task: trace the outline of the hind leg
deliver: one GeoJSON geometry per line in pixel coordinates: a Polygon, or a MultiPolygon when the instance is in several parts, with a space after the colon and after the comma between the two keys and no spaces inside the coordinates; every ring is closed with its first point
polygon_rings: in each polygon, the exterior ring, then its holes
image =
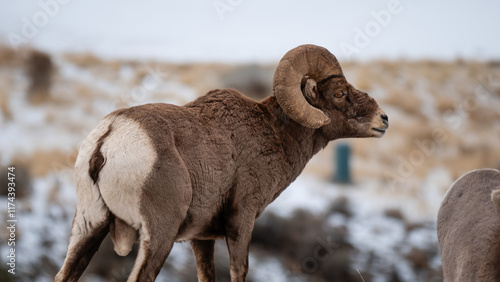
{"type": "Polygon", "coordinates": [[[73,223],[67,255],[62,268],[56,276],[54,280],[58,282],[67,281],[77,281],[84,271],[105,237],[108,233],[109,229],[109,222],[106,220],[96,224],[89,223],[87,226],[80,226],[78,223],[80,217],[84,217],[77,212],[73,223]]]}
{"type": "Polygon", "coordinates": [[[128,281],[154,281],[170,252],[178,233],[179,229],[186,217],[192,198],[192,189],[188,171],[176,150],[169,155],[163,157],[163,162],[159,164],[158,169],[148,180],[143,187],[143,192],[141,196],[140,211],[142,221],[140,229],[140,248],[131,274],[128,281]]]}
{"type": "Polygon", "coordinates": [[[154,281],[161,269],[172,248],[179,229],[187,213],[187,209],[180,209],[176,216],[172,213],[166,214],[162,211],[149,207],[151,212],[148,222],[144,223],[140,231],[140,248],[132,271],[127,281],[154,281]]]}
{"type": "Polygon", "coordinates": [[[141,230],[139,251],[132,271],[127,281],[154,281],[161,269],[165,261],[169,254],[174,242],[175,237],[165,238],[165,234],[159,233],[158,230],[141,230]]]}

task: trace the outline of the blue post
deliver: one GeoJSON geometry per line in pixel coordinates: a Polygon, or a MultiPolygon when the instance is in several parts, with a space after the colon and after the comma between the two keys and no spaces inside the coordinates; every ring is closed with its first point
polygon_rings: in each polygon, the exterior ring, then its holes
{"type": "Polygon", "coordinates": [[[335,154],[336,163],[335,172],[333,180],[334,182],[339,183],[346,184],[351,183],[350,168],[350,145],[346,143],[340,143],[336,145],[335,154]]]}

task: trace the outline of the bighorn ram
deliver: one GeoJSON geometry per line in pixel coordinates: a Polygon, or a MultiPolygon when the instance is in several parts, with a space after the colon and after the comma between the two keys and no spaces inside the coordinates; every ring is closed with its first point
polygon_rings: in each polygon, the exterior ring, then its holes
{"type": "Polygon", "coordinates": [[[441,205],[438,216],[437,227],[438,239],[441,250],[443,272],[445,281],[500,281],[500,171],[492,169],[481,169],[472,171],[459,178],[450,188],[441,205]]]}
{"type": "Polygon", "coordinates": [[[138,255],[128,281],[153,281],[158,274],[175,241],[190,241],[197,264],[199,281],[215,281],[214,253],[214,239],[225,237],[230,256],[231,281],[245,281],[248,270],[248,249],[255,220],[263,211],[301,172],[312,156],[334,139],[350,137],[382,137],[388,127],[388,118],[373,99],[348,83],[336,58],[325,48],[312,45],[302,45],[288,52],[279,63],[274,76],[274,95],[258,103],[231,89],[213,91],[183,106],[164,104],[150,104],[118,110],[105,117],[82,144],[75,166],[77,185],[77,208],[72,227],[67,256],[62,268],[56,277],[56,281],[75,281],[81,275],[105,236],[109,231],[118,255],[127,255],[137,238],[140,243],[138,255]]]}

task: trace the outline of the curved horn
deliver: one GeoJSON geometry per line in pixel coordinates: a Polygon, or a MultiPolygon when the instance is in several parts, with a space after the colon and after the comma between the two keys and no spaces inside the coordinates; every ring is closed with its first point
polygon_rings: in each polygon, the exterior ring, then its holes
{"type": "Polygon", "coordinates": [[[321,110],[310,105],[305,99],[301,90],[301,84],[302,78],[306,75],[319,82],[333,75],[343,75],[340,65],[334,55],[324,48],[316,45],[301,45],[287,52],[281,60],[274,74],[273,89],[279,105],[288,116],[303,126],[311,128],[318,128],[330,122],[330,120],[321,110]]]}

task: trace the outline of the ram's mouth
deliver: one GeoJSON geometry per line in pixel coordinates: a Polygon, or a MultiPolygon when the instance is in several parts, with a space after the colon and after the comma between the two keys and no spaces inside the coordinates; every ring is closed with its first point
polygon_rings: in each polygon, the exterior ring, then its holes
{"type": "Polygon", "coordinates": [[[376,138],[377,137],[381,137],[385,134],[387,127],[383,128],[371,128],[371,129],[374,133],[376,138]]]}

